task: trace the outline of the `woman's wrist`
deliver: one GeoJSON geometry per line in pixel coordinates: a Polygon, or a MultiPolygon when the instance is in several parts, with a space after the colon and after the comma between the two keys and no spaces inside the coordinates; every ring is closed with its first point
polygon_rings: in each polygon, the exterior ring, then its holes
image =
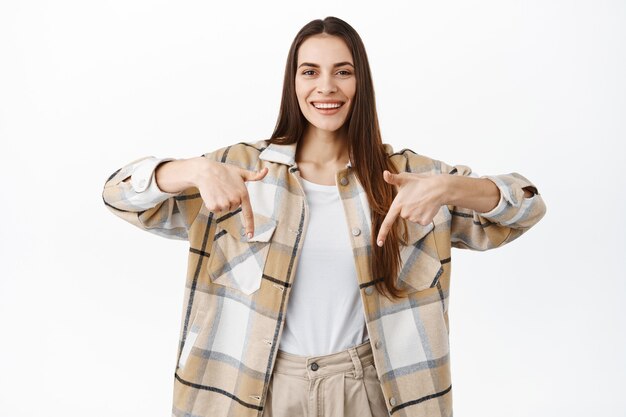
{"type": "Polygon", "coordinates": [[[442,192],[441,199],[442,204],[458,206],[476,211],[482,213],[488,212],[496,206],[500,199],[500,191],[494,182],[486,178],[474,178],[470,177],[446,174],[441,174],[442,185],[441,188],[442,192]]]}
{"type": "Polygon", "coordinates": [[[438,187],[440,191],[439,200],[440,205],[445,205],[452,204],[452,202],[456,197],[455,192],[455,188],[454,175],[446,174],[442,174],[437,176],[437,177],[440,182],[440,186],[438,187]]]}
{"type": "Polygon", "coordinates": [[[160,164],[155,170],[155,179],[159,188],[163,191],[169,193],[177,193],[194,186],[198,163],[197,158],[192,158],[188,159],[178,159],[160,164]]]}

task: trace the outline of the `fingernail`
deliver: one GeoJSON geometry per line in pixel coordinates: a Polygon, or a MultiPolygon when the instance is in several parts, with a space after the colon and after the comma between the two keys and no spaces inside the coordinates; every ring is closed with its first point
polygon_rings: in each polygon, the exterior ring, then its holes
{"type": "Polygon", "coordinates": [[[383,246],[383,242],[382,240],[378,240],[377,244],[378,244],[379,247],[382,247],[383,246]]]}
{"type": "Polygon", "coordinates": [[[253,234],[252,232],[248,232],[247,235],[248,239],[251,239],[253,235],[253,234]]]}

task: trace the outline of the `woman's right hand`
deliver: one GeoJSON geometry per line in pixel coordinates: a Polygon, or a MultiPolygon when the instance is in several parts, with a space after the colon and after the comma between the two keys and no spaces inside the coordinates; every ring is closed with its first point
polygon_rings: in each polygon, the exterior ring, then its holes
{"type": "Polygon", "coordinates": [[[171,193],[177,193],[193,186],[198,189],[204,204],[208,210],[213,212],[230,211],[241,204],[244,226],[249,239],[254,233],[254,218],[245,181],[255,181],[262,180],[269,170],[265,167],[260,171],[251,171],[229,164],[213,161],[203,157],[196,157],[165,162],[156,168],[155,175],[158,187],[163,191],[171,193]]]}

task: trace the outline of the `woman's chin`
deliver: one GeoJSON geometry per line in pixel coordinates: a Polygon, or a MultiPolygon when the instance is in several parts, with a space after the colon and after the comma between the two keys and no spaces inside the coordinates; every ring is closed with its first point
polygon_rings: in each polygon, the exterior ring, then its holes
{"type": "Polygon", "coordinates": [[[323,131],[331,132],[335,132],[339,130],[343,125],[343,123],[322,123],[310,122],[311,125],[317,129],[323,131]]]}

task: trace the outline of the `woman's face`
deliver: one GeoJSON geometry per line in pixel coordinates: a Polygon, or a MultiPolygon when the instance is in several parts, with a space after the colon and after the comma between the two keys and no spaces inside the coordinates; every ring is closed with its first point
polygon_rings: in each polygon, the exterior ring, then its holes
{"type": "Polygon", "coordinates": [[[295,83],[296,93],[300,108],[308,122],[319,129],[330,131],[335,131],[342,127],[348,116],[356,90],[356,81],[351,53],[344,41],[340,37],[324,34],[311,36],[301,44],[298,53],[295,83]]]}

